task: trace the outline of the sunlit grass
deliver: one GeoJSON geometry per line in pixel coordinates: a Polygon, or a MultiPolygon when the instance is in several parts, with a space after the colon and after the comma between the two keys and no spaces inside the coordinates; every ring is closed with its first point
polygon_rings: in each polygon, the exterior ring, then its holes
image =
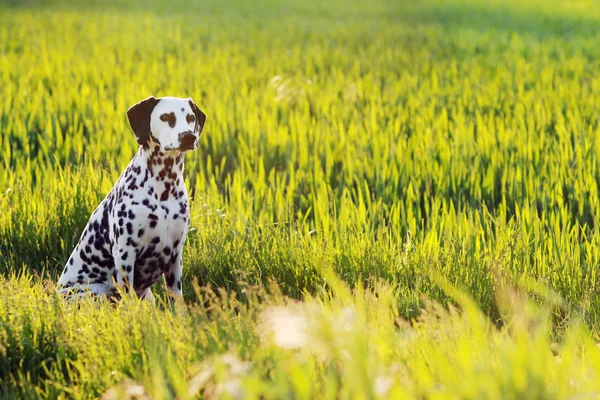
{"type": "MultiPolygon", "coordinates": [[[[600,240],[599,155],[600,87],[598,50],[600,10],[593,2],[456,0],[327,2],[262,0],[257,2],[118,1],[108,2],[30,0],[0,4],[0,273],[0,379],[7,398],[21,386],[28,397],[122,397],[122,391],[146,392],[154,398],[194,397],[337,398],[563,398],[572,395],[597,397],[600,240]],[[208,117],[200,149],[186,157],[186,180],[192,196],[192,225],[184,255],[184,293],[189,311],[182,317],[169,304],[153,309],[131,301],[116,307],[98,303],[65,304],[52,296],[52,287],[89,216],[135,153],[135,142],[124,115],[128,106],[149,95],[192,96],[208,117]]],[[[162,284],[155,291],[163,299],[162,284]]]]}
{"type": "Polygon", "coordinates": [[[6,395],[53,397],[61,393],[75,398],[99,397],[117,399],[144,393],[154,399],[188,398],[371,398],[564,398],[575,395],[596,397],[600,366],[600,352],[588,329],[577,319],[570,322],[558,343],[550,335],[553,301],[542,307],[536,305],[521,291],[505,287],[496,292],[505,316],[503,328],[498,328],[467,298],[446,283],[438,282],[463,307],[448,309],[426,299],[420,318],[408,321],[398,317],[395,292],[398,288],[378,283],[371,292],[358,288],[351,290],[329,273],[330,291],[307,297],[302,303],[286,299],[273,284],[269,289],[245,287],[246,300],[240,301],[232,292],[197,289],[199,300],[182,315],[161,307],[153,308],[144,302],[127,300],[116,306],[105,302],[83,301],[75,305],[60,301],[53,294],[51,285],[44,287],[32,278],[0,279],[3,356],[0,368],[5,379],[3,389],[6,395]]]}

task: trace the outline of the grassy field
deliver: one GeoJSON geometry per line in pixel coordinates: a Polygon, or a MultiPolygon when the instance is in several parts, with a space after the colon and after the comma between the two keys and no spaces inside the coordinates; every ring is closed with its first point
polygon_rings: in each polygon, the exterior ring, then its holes
{"type": "Polygon", "coordinates": [[[8,398],[145,398],[429,398],[599,398],[600,383],[600,196],[600,9],[594,1],[479,0],[367,1],[164,1],[0,0],[0,396],[8,398]],[[161,303],[155,309],[130,299],[116,306],[98,302],[66,303],[54,296],[54,284],[89,217],[137,150],[125,116],[127,107],[150,95],[192,96],[208,118],[199,151],[186,155],[186,179],[192,198],[192,228],[184,251],[184,312],[166,299],[162,283],[154,289],[161,303]]]}

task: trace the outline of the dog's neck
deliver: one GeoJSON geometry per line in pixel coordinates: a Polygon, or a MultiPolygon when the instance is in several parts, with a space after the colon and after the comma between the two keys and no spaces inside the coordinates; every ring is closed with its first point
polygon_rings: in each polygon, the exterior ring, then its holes
{"type": "Polygon", "coordinates": [[[175,188],[183,183],[184,157],[184,153],[176,151],[166,151],[162,150],[160,145],[152,141],[150,141],[144,146],[140,146],[137,156],[140,165],[148,170],[149,176],[162,187],[156,189],[160,191],[159,196],[167,197],[174,192],[175,188]]]}

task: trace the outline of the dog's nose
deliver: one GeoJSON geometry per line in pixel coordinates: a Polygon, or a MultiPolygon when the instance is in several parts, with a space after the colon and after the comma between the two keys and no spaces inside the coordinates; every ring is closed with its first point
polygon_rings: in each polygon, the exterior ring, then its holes
{"type": "Polygon", "coordinates": [[[180,136],[180,142],[182,146],[187,147],[193,147],[197,138],[195,134],[190,131],[186,132],[183,132],[180,136]]]}

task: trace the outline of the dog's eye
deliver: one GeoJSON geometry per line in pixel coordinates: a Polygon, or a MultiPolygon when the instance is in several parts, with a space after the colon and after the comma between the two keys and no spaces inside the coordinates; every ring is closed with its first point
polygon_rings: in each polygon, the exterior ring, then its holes
{"type": "Polygon", "coordinates": [[[188,123],[192,123],[195,122],[195,116],[191,114],[188,114],[187,117],[187,121],[188,123]]]}
{"type": "Polygon", "coordinates": [[[160,116],[160,120],[164,122],[167,122],[169,119],[169,115],[165,113],[160,116]]]}

